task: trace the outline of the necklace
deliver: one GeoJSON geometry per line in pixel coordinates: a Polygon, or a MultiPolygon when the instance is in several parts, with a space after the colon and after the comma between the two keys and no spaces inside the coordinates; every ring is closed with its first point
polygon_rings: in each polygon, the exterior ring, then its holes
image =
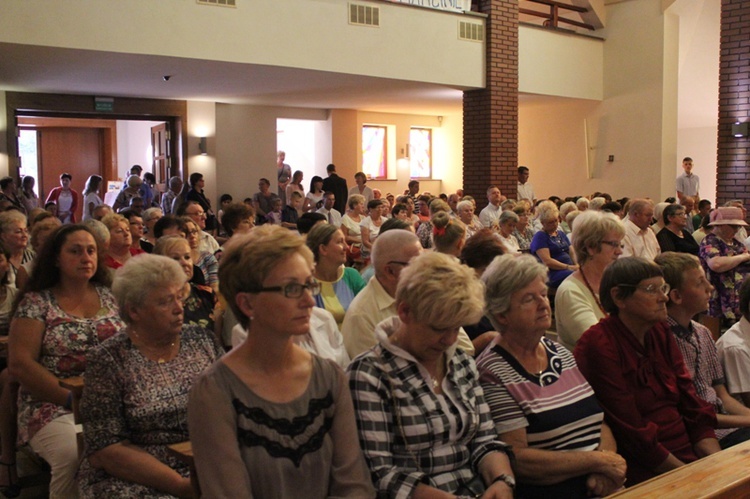
{"type": "Polygon", "coordinates": [[[164,364],[171,355],[174,347],[177,343],[179,337],[173,340],[168,344],[160,345],[156,347],[149,346],[143,341],[135,330],[131,330],[134,335],[138,340],[136,347],[144,349],[148,353],[156,357],[158,365],[164,364]],[[168,347],[165,356],[164,354],[164,349],[168,347]]]}
{"type": "Polygon", "coordinates": [[[595,293],[586,277],[582,267],[580,267],[579,270],[584,282],[588,289],[592,294],[598,307],[605,316],[609,315],[604,310],[597,293],[595,293]]]}

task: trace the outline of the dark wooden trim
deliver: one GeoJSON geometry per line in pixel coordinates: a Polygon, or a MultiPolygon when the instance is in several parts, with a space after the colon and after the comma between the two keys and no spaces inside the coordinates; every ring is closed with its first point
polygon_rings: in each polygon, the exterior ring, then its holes
{"type": "Polygon", "coordinates": [[[174,158],[171,168],[171,174],[185,179],[187,160],[187,102],[180,100],[153,99],[121,97],[114,97],[113,113],[95,111],[95,96],[89,95],[47,94],[41,93],[6,92],[7,136],[7,144],[9,160],[9,175],[18,177],[17,120],[19,116],[73,118],[84,119],[167,121],[173,134],[170,143],[171,157],[174,158]]]}

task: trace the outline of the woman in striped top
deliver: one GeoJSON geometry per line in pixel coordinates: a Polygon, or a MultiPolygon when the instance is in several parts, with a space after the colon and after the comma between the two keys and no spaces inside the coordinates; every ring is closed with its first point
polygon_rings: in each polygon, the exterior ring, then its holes
{"type": "Polygon", "coordinates": [[[547,268],[530,256],[515,257],[508,254],[496,258],[482,276],[485,283],[486,313],[500,334],[480,356],[477,362],[481,382],[498,434],[503,441],[513,446],[517,460],[518,495],[525,498],[605,496],[620,488],[625,481],[626,461],[616,453],[616,445],[611,432],[603,421],[603,413],[590,386],[577,368],[574,358],[565,348],[543,336],[551,324],[551,313],[547,293],[547,268]]]}

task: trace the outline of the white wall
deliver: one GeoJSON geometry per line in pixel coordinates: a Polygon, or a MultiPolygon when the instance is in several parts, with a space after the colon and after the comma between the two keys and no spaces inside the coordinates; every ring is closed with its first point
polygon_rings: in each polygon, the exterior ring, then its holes
{"type": "Polygon", "coordinates": [[[361,27],[348,24],[348,2],[341,0],[265,0],[237,1],[237,9],[199,5],[195,1],[175,0],[97,0],[67,0],[63,3],[45,0],[3,1],[0,23],[0,42],[108,51],[120,53],[147,54],[320,70],[436,83],[477,88],[484,83],[484,43],[457,40],[458,21],[469,19],[483,25],[484,17],[378,2],[359,1],[380,8],[380,27],[361,27]]]}
{"type": "Polygon", "coordinates": [[[531,180],[539,196],[558,195],[562,197],[604,191],[616,197],[647,196],[658,200],[674,193],[675,164],[677,147],[676,94],[676,65],[677,57],[675,20],[664,16],[657,2],[649,0],[633,0],[609,5],[607,11],[607,27],[604,45],[604,97],[602,101],[545,97],[522,98],[519,108],[519,163],[531,167],[531,180]],[[586,151],[585,122],[588,127],[588,147],[586,151]],[[608,162],[608,155],[614,155],[614,162],[608,162]],[[590,172],[586,169],[587,153],[590,172]]]}
{"type": "Polygon", "coordinates": [[[116,124],[117,142],[117,170],[118,180],[124,181],[127,177],[130,169],[132,165],[137,164],[141,165],[145,171],[150,171],[153,159],[151,140],[151,128],[164,122],[144,121],[128,121],[118,120],[116,124]]]}
{"type": "Polygon", "coordinates": [[[523,25],[519,27],[519,91],[527,93],[589,99],[603,99],[603,84],[604,42],[600,39],[556,32],[541,28],[523,25]]]}

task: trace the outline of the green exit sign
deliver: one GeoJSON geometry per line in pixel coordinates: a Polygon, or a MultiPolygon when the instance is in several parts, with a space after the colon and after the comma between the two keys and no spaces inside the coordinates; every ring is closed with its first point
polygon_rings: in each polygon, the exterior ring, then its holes
{"type": "Polygon", "coordinates": [[[100,112],[113,112],[114,98],[108,97],[95,97],[95,111],[100,112]]]}

